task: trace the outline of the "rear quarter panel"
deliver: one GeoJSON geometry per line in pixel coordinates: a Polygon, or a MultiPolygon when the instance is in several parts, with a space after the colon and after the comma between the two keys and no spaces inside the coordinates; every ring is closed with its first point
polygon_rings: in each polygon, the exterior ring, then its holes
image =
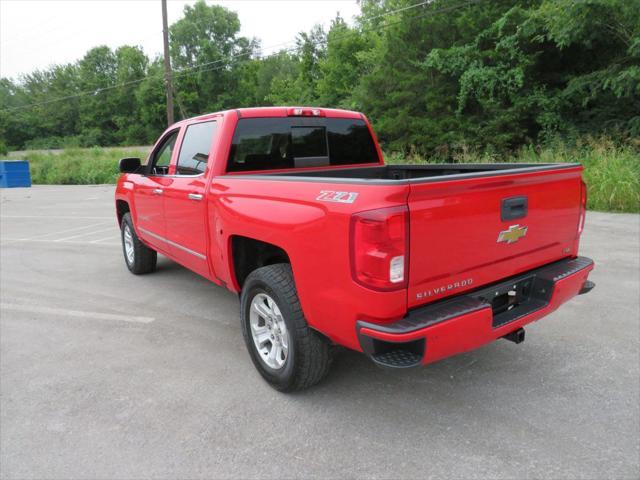
{"type": "Polygon", "coordinates": [[[408,193],[408,185],[376,186],[336,184],[310,181],[304,182],[271,179],[259,180],[227,175],[212,179],[208,198],[209,204],[210,225],[215,225],[215,240],[213,248],[218,251],[213,267],[217,276],[233,290],[239,289],[233,274],[233,253],[231,249],[231,236],[238,235],[270,243],[282,248],[289,256],[302,308],[310,325],[336,342],[354,349],[360,349],[355,333],[355,322],[359,319],[371,320],[401,318],[406,312],[406,290],[391,292],[377,292],[361,287],[352,280],[349,250],[349,230],[351,214],[359,211],[405,204],[408,193]],[[358,196],[352,204],[316,200],[324,190],[357,192],[358,196]]]}

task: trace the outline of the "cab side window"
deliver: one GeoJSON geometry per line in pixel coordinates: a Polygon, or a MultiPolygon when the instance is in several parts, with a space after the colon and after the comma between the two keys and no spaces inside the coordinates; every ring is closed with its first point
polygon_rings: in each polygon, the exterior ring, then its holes
{"type": "Polygon", "coordinates": [[[214,120],[207,122],[197,123],[188,126],[181,145],[176,170],[176,175],[198,175],[205,172],[206,167],[213,139],[217,129],[217,124],[214,120]]]}
{"type": "Polygon", "coordinates": [[[178,130],[175,130],[168,135],[153,153],[150,159],[148,173],[151,175],[167,175],[169,170],[170,163],[175,146],[178,134],[178,130]]]}

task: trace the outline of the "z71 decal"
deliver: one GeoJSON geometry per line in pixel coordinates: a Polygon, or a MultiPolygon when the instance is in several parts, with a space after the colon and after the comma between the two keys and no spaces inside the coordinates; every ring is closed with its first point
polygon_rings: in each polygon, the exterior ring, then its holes
{"type": "Polygon", "coordinates": [[[353,204],[359,194],[356,192],[332,191],[324,190],[320,191],[320,195],[315,199],[321,201],[342,203],[353,204]]]}

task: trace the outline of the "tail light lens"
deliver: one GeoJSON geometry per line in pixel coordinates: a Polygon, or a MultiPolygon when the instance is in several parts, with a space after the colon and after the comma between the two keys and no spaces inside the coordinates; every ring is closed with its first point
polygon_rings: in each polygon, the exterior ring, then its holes
{"type": "Polygon", "coordinates": [[[580,217],[578,229],[578,236],[582,233],[585,224],[587,205],[587,186],[585,182],[581,179],[581,200],[580,217]]]}
{"type": "Polygon", "coordinates": [[[351,219],[350,236],[350,249],[352,274],[355,281],[368,288],[385,291],[406,288],[408,277],[408,237],[409,233],[408,210],[406,206],[395,207],[372,210],[354,214],[351,219]]]}

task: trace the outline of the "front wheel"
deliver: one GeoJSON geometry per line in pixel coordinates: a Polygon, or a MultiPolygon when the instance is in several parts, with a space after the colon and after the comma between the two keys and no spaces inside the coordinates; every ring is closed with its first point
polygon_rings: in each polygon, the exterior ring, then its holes
{"type": "Polygon", "coordinates": [[[121,225],[121,237],[125,262],[129,270],[135,274],[145,274],[155,271],[157,260],[157,252],[143,244],[137,236],[131,218],[130,213],[125,213],[122,218],[121,225]]]}
{"type": "Polygon", "coordinates": [[[252,360],[259,372],[270,385],[281,391],[291,391],[304,389],[316,384],[327,374],[331,363],[331,346],[327,340],[308,326],[300,306],[290,265],[286,264],[276,264],[257,269],[248,276],[244,284],[241,295],[241,317],[244,340],[252,360]]]}

